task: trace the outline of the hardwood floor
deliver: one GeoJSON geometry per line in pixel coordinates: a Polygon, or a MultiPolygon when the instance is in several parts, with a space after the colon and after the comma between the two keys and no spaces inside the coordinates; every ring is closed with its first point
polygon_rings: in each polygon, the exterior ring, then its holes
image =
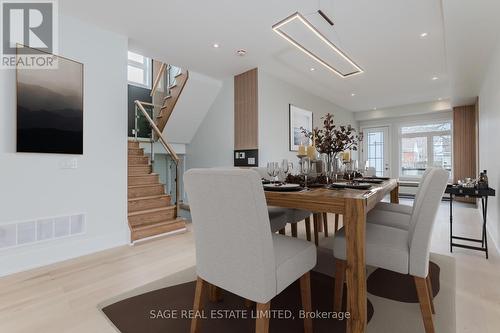
{"type": "MultiPolygon", "coordinates": [[[[36,332],[117,333],[97,308],[97,304],[112,297],[194,265],[195,261],[193,234],[189,232],[133,246],[124,246],[41,268],[8,276],[0,279],[0,332],[18,333],[36,332]]],[[[500,279],[500,258],[492,242],[490,242],[490,259],[486,260],[483,253],[456,248],[451,255],[456,258],[457,282],[456,306],[457,312],[457,332],[464,333],[474,332],[496,333],[500,324],[500,289],[497,284],[500,279]]],[[[479,212],[469,208],[464,204],[456,203],[455,208],[454,230],[459,234],[477,235],[480,231],[479,212]]],[[[434,230],[431,251],[449,256],[448,232],[448,203],[443,203],[440,208],[437,223],[434,230]]],[[[300,223],[298,229],[299,237],[305,238],[304,223],[300,223]]],[[[329,216],[330,230],[333,230],[334,218],[329,216]]],[[[409,201],[402,199],[400,203],[408,205],[409,201]]]]}

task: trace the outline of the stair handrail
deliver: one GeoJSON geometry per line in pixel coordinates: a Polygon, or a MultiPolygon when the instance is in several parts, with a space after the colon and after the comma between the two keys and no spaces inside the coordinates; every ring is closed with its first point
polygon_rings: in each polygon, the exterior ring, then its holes
{"type": "Polygon", "coordinates": [[[157,90],[160,82],[168,65],[166,63],[162,63],[160,67],[160,69],[154,81],[151,91],[150,96],[153,97],[157,90]]]}
{"type": "Polygon", "coordinates": [[[166,140],[163,136],[162,132],[159,129],[153,120],[149,115],[142,104],[155,107],[154,106],[153,104],[139,101],[140,100],[135,100],[136,105],[143,114],[158,137],[158,140],[169,153],[172,157],[177,165],[180,159],[173,148],[166,140]]]}
{"type": "Polygon", "coordinates": [[[179,162],[180,160],[178,156],[173,148],[164,137],[162,133],[157,126],[153,120],[149,115],[144,107],[144,105],[155,107],[155,105],[150,103],[144,102],[138,100],[133,101],[137,107],[141,112],[149,123],[149,124],[156,134],[159,142],[161,143],[164,148],[171,156],[176,166],[176,178],[175,183],[176,191],[175,189],[176,197],[176,217],[179,216],[180,208],[180,204],[181,200],[180,195],[179,179],[180,175],[180,166],[179,162]]]}

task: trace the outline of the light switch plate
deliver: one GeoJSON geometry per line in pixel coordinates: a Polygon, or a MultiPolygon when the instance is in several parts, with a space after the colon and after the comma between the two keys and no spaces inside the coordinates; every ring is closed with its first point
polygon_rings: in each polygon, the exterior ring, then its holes
{"type": "Polygon", "coordinates": [[[63,169],[77,169],[78,167],[78,160],[75,158],[71,158],[73,159],[67,159],[63,160],[60,164],[60,168],[63,169]]]}

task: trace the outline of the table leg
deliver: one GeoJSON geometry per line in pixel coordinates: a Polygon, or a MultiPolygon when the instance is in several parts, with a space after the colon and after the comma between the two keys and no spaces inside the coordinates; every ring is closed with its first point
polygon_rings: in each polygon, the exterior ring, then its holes
{"type": "Polygon", "coordinates": [[[320,245],[319,244],[319,226],[321,223],[321,213],[314,213],[313,216],[313,225],[314,241],[316,246],[320,245]]]}
{"type": "Polygon", "coordinates": [[[450,251],[452,254],[453,250],[453,225],[453,196],[450,192],[450,251]]]}
{"type": "Polygon", "coordinates": [[[399,204],[399,182],[396,187],[390,192],[390,202],[395,204],[399,204]]]}
{"type": "Polygon", "coordinates": [[[486,258],[487,260],[489,256],[488,252],[487,235],[486,225],[487,221],[487,212],[488,202],[488,198],[487,195],[484,199],[482,198],[483,218],[483,246],[485,249],[486,254],[486,258]]]}
{"type": "Polygon", "coordinates": [[[366,204],[364,200],[354,199],[346,199],[345,204],[344,225],[346,237],[347,259],[346,277],[348,298],[348,306],[347,310],[351,313],[347,325],[347,332],[352,333],[363,333],[366,331],[367,319],[367,297],[365,255],[366,209],[366,204]]]}

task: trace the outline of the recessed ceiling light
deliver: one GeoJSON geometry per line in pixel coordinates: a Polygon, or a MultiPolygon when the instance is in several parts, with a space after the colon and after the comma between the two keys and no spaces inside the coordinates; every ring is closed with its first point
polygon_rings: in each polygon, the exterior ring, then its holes
{"type": "Polygon", "coordinates": [[[431,78],[433,79],[431,80],[435,81],[439,79],[437,76],[435,76],[431,78]]]}
{"type": "Polygon", "coordinates": [[[214,43],[213,46],[215,48],[219,48],[220,45],[218,43],[214,43]]]}
{"type": "Polygon", "coordinates": [[[441,101],[442,100],[441,96],[439,99],[438,97],[438,101],[441,101]]]}
{"type": "Polygon", "coordinates": [[[377,110],[377,107],[374,107],[373,110],[377,110]]]}
{"type": "Polygon", "coordinates": [[[429,35],[428,34],[427,32],[424,32],[420,34],[420,38],[424,39],[425,38],[429,35]]]}
{"type": "Polygon", "coordinates": [[[310,71],[315,71],[315,69],[316,68],[312,67],[311,66],[310,71]]]}
{"type": "Polygon", "coordinates": [[[353,97],[357,95],[355,93],[351,93],[352,98],[353,97]]]}
{"type": "Polygon", "coordinates": [[[239,56],[245,56],[247,51],[243,49],[240,49],[236,51],[236,54],[239,56]]]}

